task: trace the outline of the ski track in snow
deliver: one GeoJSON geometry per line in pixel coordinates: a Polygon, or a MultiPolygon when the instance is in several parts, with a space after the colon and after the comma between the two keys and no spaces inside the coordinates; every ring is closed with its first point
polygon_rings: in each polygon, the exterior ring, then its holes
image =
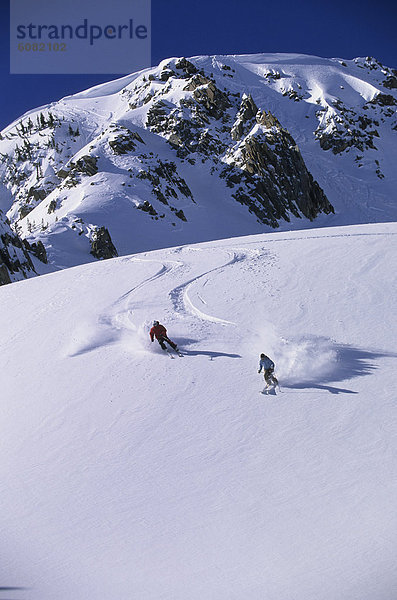
{"type": "MultiPolygon", "coordinates": [[[[163,298],[163,308],[167,326],[171,322],[193,318],[214,326],[238,326],[237,322],[209,312],[210,307],[200,291],[221,273],[239,263],[245,263],[242,269],[247,271],[254,268],[256,261],[270,263],[271,257],[267,248],[267,244],[296,241],[304,241],[328,238],[333,239],[383,235],[374,233],[362,233],[330,234],[325,235],[294,235],[290,238],[284,236],[273,240],[263,240],[263,245],[253,250],[248,247],[252,245],[259,246],[257,241],[244,240],[244,246],[214,249],[210,247],[199,248],[192,246],[183,246],[173,250],[173,254],[178,256],[178,260],[165,260],[146,257],[133,257],[121,259],[133,265],[137,264],[144,265],[160,264],[160,268],[153,274],[144,278],[120,296],[98,316],[97,325],[91,324],[81,327],[80,343],[75,344],[69,354],[71,356],[96,349],[101,346],[121,342],[134,351],[146,350],[148,333],[152,320],[158,314],[150,314],[151,297],[158,294],[157,282],[168,277],[172,282],[189,272],[194,274],[166,292],[167,284],[162,284],[160,293],[163,298]],[[202,264],[211,264],[215,259],[216,265],[203,271],[202,264]],[[166,295],[171,302],[171,307],[168,307],[166,295]]],[[[341,351],[333,341],[308,335],[296,336],[288,340],[282,336],[269,324],[265,325],[266,331],[265,335],[267,351],[277,357],[277,369],[283,380],[289,386],[303,381],[314,382],[321,378],[332,381],[333,376],[337,378],[338,362],[341,351]]],[[[265,278],[262,270],[261,275],[264,286],[274,287],[274,282],[265,278]]],[[[258,335],[253,331],[253,340],[258,335]]],[[[385,235],[396,235],[391,233],[385,235]]]]}
{"type": "Polygon", "coordinates": [[[209,308],[207,303],[196,288],[200,285],[204,286],[220,273],[238,263],[269,257],[268,251],[254,250],[242,248],[215,250],[211,248],[200,249],[188,246],[184,246],[173,250],[180,260],[167,261],[144,257],[134,257],[121,259],[133,264],[149,265],[157,263],[161,266],[154,274],[144,278],[120,296],[97,317],[97,327],[93,324],[80,325],[80,342],[76,342],[69,348],[68,355],[73,356],[95,349],[102,345],[112,344],[125,339],[125,335],[130,336],[134,334],[138,341],[138,346],[143,349],[152,318],[143,298],[150,304],[151,294],[156,293],[153,289],[153,284],[163,278],[169,277],[173,282],[185,272],[201,271],[168,291],[167,295],[171,302],[171,314],[184,318],[192,317],[211,324],[236,326],[236,322],[206,312],[200,307],[203,305],[209,308]],[[218,264],[202,272],[201,265],[214,260],[214,255],[218,264]],[[190,258],[194,255],[195,260],[180,259],[184,251],[190,258]]]}
{"type": "MultiPolygon", "coordinates": [[[[221,270],[246,259],[246,255],[228,251],[227,255],[233,257],[220,265],[201,273],[178,286],[172,289],[169,293],[172,303],[176,312],[181,313],[189,313],[196,316],[205,321],[227,325],[235,325],[234,322],[210,315],[204,312],[197,307],[192,300],[190,296],[194,293],[193,286],[203,278],[215,274],[221,270]]],[[[196,295],[203,304],[208,304],[199,296],[196,291],[196,295]]]]}
{"type": "MultiPolygon", "coordinates": [[[[98,316],[97,325],[88,324],[81,337],[80,342],[74,343],[72,347],[68,352],[69,356],[74,356],[84,352],[93,350],[100,346],[119,341],[123,337],[123,333],[127,331],[137,331],[138,325],[134,319],[134,313],[137,305],[133,300],[134,294],[146,286],[163,277],[171,272],[175,269],[184,266],[180,261],[164,261],[146,258],[133,257],[121,259],[132,264],[160,264],[161,266],[155,274],[145,278],[120,296],[106,309],[98,316]]],[[[80,329],[85,327],[80,324],[80,329]]]]}
{"type": "Polygon", "coordinates": [[[3,539],[6,550],[0,569],[4,584],[24,586],[27,591],[3,594],[23,600],[80,600],[126,598],[141,600],[261,599],[332,600],[336,598],[375,600],[393,599],[396,493],[394,445],[395,435],[395,340],[392,232],[396,225],[375,225],[346,230],[346,235],[307,232],[307,236],[278,234],[169,249],[97,263],[3,287],[0,320],[4,357],[1,431],[3,539]],[[171,360],[147,337],[151,318],[162,317],[171,337],[186,343],[186,358],[171,360]],[[282,392],[263,394],[263,375],[256,372],[261,350],[273,357],[282,392]],[[80,317],[81,325],[74,334],[69,327],[80,317]],[[64,342],[75,335],[65,357],[64,342]]]}

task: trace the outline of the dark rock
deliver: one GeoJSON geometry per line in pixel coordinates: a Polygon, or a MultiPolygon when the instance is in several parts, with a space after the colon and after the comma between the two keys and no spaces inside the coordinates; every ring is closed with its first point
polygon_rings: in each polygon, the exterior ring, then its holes
{"type": "Polygon", "coordinates": [[[71,163],[72,169],[78,172],[86,175],[91,176],[95,175],[98,171],[97,162],[98,158],[93,156],[85,155],[79,159],[76,163],[71,163]]]}
{"type": "Polygon", "coordinates": [[[277,127],[281,129],[281,126],[277,118],[269,111],[267,113],[264,109],[264,111],[258,111],[256,118],[257,123],[261,125],[266,128],[268,128],[277,127]]]}
{"type": "Polygon", "coordinates": [[[273,71],[269,71],[264,74],[264,77],[267,79],[277,80],[281,78],[281,74],[279,71],[271,70],[273,71]]]}
{"type": "MultiPolygon", "coordinates": [[[[334,111],[328,111],[328,115],[325,119],[319,112],[316,116],[323,121],[315,132],[316,139],[320,141],[320,146],[324,151],[331,150],[336,155],[352,148],[354,148],[362,152],[367,149],[377,149],[372,138],[380,136],[378,132],[375,128],[370,129],[368,126],[379,125],[379,122],[364,115],[357,115],[353,110],[346,108],[340,100],[335,100],[333,105],[338,112],[335,116],[334,111]]],[[[362,107],[368,111],[368,104],[362,107]]],[[[383,111],[390,109],[383,109],[383,111]]]]}
{"type": "Polygon", "coordinates": [[[23,243],[27,251],[31,253],[42,262],[45,264],[49,263],[48,262],[47,255],[44,244],[40,240],[36,242],[30,243],[26,240],[23,240],[23,243]]]}
{"type": "Polygon", "coordinates": [[[0,210],[0,285],[6,284],[12,281],[26,278],[29,273],[35,273],[34,267],[31,259],[20,237],[12,231],[9,223],[0,210]]]}
{"type": "Polygon", "coordinates": [[[296,90],[291,89],[283,92],[283,96],[287,96],[291,99],[295,101],[298,101],[303,100],[303,96],[296,91],[296,90]]]}
{"type": "Polygon", "coordinates": [[[68,176],[70,171],[63,168],[59,170],[58,169],[57,175],[59,178],[64,179],[68,176]]]}
{"type": "Polygon", "coordinates": [[[148,201],[144,201],[143,204],[137,206],[138,209],[143,211],[146,212],[152,216],[157,216],[158,213],[157,212],[154,208],[148,201]]]}
{"type": "Polygon", "coordinates": [[[46,190],[38,188],[32,187],[30,187],[27,196],[28,199],[32,197],[36,201],[40,201],[46,198],[46,197],[48,193],[46,190]]]}
{"type": "Polygon", "coordinates": [[[136,142],[144,144],[142,139],[137,132],[134,132],[126,128],[122,128],[122,131],[116,133],[114,137],[109,140],[109,144],[115,154],[120,155],[136,150],[136,142]]]}
{"type": "Polygon", "coordinates": [[[3,285],[7,285],[5,284],[11,283],[10,275],[8,270],[6,266],[1,260],[1,257],[0,260],[0,286],[3,285]]]}
{"type": "Polygon", "coordinates": [[[374,97],[370,102],[369,100],[369,104],[377,104],[380,106],[392,106],[397,105],[397,101],[392,95],[379,93],[378,95],[374,97]]]}
{"type": "MultiPolygon", "coordinates": [[[[163,205],[169,205],[167,198],[178,198],[180,194],[191,199],[195,203],[192,193],[184,179],[178,175],[176,166],[174,162],[164,161],[158,160],[155,167],[151,166],[146,170],[141,170],[137,177],[139,179],[145,179],[151,182],[152,186],[152,193],[163,205]]],[[[146,201],[137,208],[148,212],[154,216],[158,214],[150,203],[146,201]]]]}
{"type": "Polygon", "coordinates": [[[220,119],[222,116],[225,110],[231,106],[230,100],[228,98],[227,94],[218,89],[212,81],[193,90],[193,96],[198,103],[205,108],[208,115],[216,119],[220,119]]]}
{"type": "Polygon", "coordinates": [[[273,227],[278,227],[278,220],[282,218],[288,221],[290,212],[299,218],[301,214],[312,221],[320,212],[333,212],[333,208],[318,184],[308,171],[298,148],[290,133],[281,126],[276,117],[269,112],[257,112],[256,120],[264,129],[254,135],[248,135],[238,148],[234,160],[223,174],[229,185],[240,185],[233,195],[238,202],[247,206],[257,216],[260,221],[273,227]]]}
{"type": "Polygon", "coordinates": [[[182,221],[187,222],[187,219],[182,209],[175,211],[175,215],[182,220],[182,221]]]}
{"type": "Polygon", "coordinates": [[[19,210],[19,219],[22,219],[26,217],[34,208],[34,206],[31,206],[27,204],[24,204],[19,210]]]}
{"type": "Polygon", "coordinates": [[[205,76],[201,74],[197,74],[189,80],[188,84],[184,87],[184,91],[193,91],[197,89],[198,87],[212,83],[210,79],[209,79],[205,76]]]}
{"type": "Polygon", "coordinates": [[[231,138],[235,141],[239,140],[246,131],[247,129],[247,123],[252,125],[251,121],[254,119],[258,112],[258,108],[253,100],[251,95],[243,96],[240,106],[238,113],[237,113],[235,122],[231,130],[231,138]]]}
{"type": "Polygon", "coordinates": [[[91,246],[91,253],[95,258],[100,259],[107,259],[119,256],[116,249],[112,242],[109,231],[103,226],[94,231],[90,240],[91,246]]]}
{"type": "Polygon", "coordinates": [[[188,76],[190,76],[197,73],[198,71],[194,64],[189,61],[185,58],[181,58],[175,63],[175,67],[176,69],[184,71],[184,73],[188,76]]]}
{"type": "Polygon", "coordinates": [[[160,74],[160,80],[164,82],[168,81],[172,76],[175,76],[175,74],[171,69],[165,68],[160,74]]]}
{"type": "Polygon", "coordinates": [[[56,212],[55,211],[57,207],[57,201],[54,199],[49,203],[47,211],[49,215],[50,214],[54,212],[56,212]]]}
{"type": "Polygon", "coordinates": [[[397,87],[397,77],[393,75],[389,75],[385,81],[383,82],[383,86],[389,89],[396,89],[397,87]]]}

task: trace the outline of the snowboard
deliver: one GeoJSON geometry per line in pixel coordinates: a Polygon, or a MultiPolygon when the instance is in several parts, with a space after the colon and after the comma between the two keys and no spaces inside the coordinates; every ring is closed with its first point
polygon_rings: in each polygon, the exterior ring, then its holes
{"type": "Polygon", "coordinates": [[[266,387],[260,392],[261,394],[266,395],[277,395],[276,392],[276,385],[271,385],[273,386],[266,387]]]}

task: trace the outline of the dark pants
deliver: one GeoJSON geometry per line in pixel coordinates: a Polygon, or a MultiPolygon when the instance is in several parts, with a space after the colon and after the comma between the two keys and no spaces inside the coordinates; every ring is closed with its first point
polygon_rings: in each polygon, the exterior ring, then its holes
{"type": "Polygon", "coordinates": [[[270,385],[275,384],[273,385],[278,385],[278,381],[276,377],[273,375],[274,371],[274,370],[270,368],[271,369],[265,369],[264,372],[264,378],[267,384],[270,385]]]}
{"type": "Polygon", "coordinates": [[[162,336],[158,338],[157,339],[160,345],[163,350],[166,350],[166,347],[165,342],[167,342],[175,351],[177,347],[177,345],[170,340],[167,336],[162,336]]]}

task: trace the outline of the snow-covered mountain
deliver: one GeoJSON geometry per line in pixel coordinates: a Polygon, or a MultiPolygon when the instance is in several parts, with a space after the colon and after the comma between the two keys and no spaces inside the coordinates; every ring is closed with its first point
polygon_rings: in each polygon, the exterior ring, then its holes
{"type": "Polygon", "coordinates": [[[200,241],[261,232],[312,227],[342,224],[391,221],[396,219],[397,72],[372,59],[342,60],[292,54],[233,56],[205,56],[165,60],[158,66],[88,90],[25,114],[0,134],[0,208],[6,213],[15,232],[32,243],[43,242],[52,268],[61,268],[101,258],[200,241]]]}
{"type": "Polygon", "coordinates": [[[173,58],[160,65],[32,110],[0,134],[0,284],[14,282],[1,288],[0,328],[3,357],[0,433],[1,530],[0,592],[10,600],[204,600],[392,600],[397,594],[395,568],[397,483],[395,478],[397,322],[395,316],[397,72],[370,58],[349,61],[296,55],[268,55],[173,58]],[[153,319],[160,319],[183,352],[181,356],[164,353],[147,335],[153,319]],[[257,370],[261,351],[272,356],[281,386],[276,395],[263,395],[264,380],[257,370]]]}
{"type": "Polygon", "coordinates": [[[274,233],[173,248],[79,266],[1,288],[0,332],[3,346],[2,395],[0,427],[1,515],[0,595],[9,600],[206,600],[393,600],[397,593],[396,568],[396,364],[395,273],[397,224],[389,223],[274,233]],[[154,317],[163,321],[185,355],[172,359],[148,339],[148,329],[154,317]],[[257,372],[260,351],[274,359],[282,393],[262,396],[263,376],[257,372]]]}

